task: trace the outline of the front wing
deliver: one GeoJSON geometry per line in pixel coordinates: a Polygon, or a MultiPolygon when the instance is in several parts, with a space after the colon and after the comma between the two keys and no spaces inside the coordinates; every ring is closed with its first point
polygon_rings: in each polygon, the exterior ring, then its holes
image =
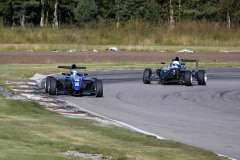
{"type": "Polygon", "coordinates": [[[95,94],[96,92],[95,88],[94,87],[94,79],[84,78],[78,79],[78,80],[71,77],[67,78],[57,78],[57,93],[60,94],[69,94],[76,95],[91,94],[95,94]]]}

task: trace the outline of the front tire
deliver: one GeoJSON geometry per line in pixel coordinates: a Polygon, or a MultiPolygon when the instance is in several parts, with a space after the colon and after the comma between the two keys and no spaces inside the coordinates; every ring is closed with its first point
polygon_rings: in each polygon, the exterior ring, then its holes
{"type": "Polygon", "coordinates": [[[190,71],[185,71],[185,77],[184,75],[185,81],[185,85],[188,86],[192,86],[193,85],[193,81],[192,72],[190,71]]]}
{"type": "Polygon", "coordinates": [[[197,78],[199,86],[200,85],[206,85],[207,81],[207,77],[206,72],[205,70],[199,70],[198,73],[198,78],[197,78]]]}
{"type": "Polygon", "coordinates": [[[143,76],[143,83],[146,84],[150,84],[151,82],[150,77],[151,79],[152,71],[152,70],[148,68],[147,67],[144,71],[143,76]]]}
{"type": "Polygon", "coordinates": [[[48,93],[49,93],[49,87],[50,79],[55,77],[49,76],[48,75],[45,81],[45,92],[48,93]]]}
{"type": "Polygon", "coordinates": [[[57,82],[56,78],[52,77],[51,76],[49,83],[49,87],[48,85],[49,90],[47,91],[49,91],[49,95],[56,95],[57,93],[57,82]]]}
{"type": "Polygon", "coordinates": [[[102,97],[103,95],[103,87],[102,80],[96,80],[95,84],[96,92],[96,97],[102,97]]]}

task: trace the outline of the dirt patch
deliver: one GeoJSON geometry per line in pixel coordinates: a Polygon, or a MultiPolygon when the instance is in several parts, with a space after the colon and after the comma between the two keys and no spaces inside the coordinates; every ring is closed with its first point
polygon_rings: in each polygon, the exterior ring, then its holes
{"type": "Polygon", "coordinates": [[[71,53],[67,52],[0,52],[0,64],[20,63],[25,64],[35,64],[58,63],[72,63],[92,61],[100,62],[104,61],[119,62],[129,61],[138,62],[156,62],[169,61],[173,58],[177,56],[183,59],[193,59],[204,60],[204,61],[208,60],[225,61],[236,62],[240,62],[240,52],[235,52],[213,53],[204,53],[200,52],[190,53],[183,53],[161,52],[137,52],[121,51],[115,52],[103,51],[98,52],[75,52],[71,53]]]}

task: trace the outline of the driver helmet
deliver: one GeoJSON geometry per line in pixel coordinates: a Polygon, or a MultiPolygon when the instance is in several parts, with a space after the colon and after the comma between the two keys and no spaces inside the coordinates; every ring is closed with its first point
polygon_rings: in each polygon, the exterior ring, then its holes
{"type": "Polygon", "coordinates": [[[174,68],[178,68],[180,63],[178,61],[174,61],[172,64],[172,65],[174,68]]]}
{"type": "Polygon", "coordinates": [[[71,72],[72,77],[73,76],[77,76],[78,71],[76,70],[78,69],[72,69],[71,72]]]}

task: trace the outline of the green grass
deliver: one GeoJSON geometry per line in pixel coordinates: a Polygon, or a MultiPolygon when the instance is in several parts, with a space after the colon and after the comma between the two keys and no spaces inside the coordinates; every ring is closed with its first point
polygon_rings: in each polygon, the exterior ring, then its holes
{"type": "Polygon", "coordinates": [[[144,160],[148,159],[155,160],[160,159],[164,160],[175,159],[179,160],[194,159],[210,160],[211,159],[224,159],[217,156],[210,152],[199,149],[171,141],[162,140],[158,140],[152,137],[148,137],[138,133],[131,132],[122,128],[107,124],[104,126],[99,123],[101,122],[85,119],[76,119],[64,117],[56,113],[48,111],[38,104],[34,102],[26,102],[14,100],[8,100],[0,96],[0,160],[12,160],[19,159],[28,160],[37,159],[53,160],[78,159],[76,158],[63,156],[57,153],[71,150],[93,154],[103,154],[106,156],[112,156],[116,159],[131,159],[128,157],[133,157],[136,159],[140,159],[144,160]]]}
{"type": "Polygon", "coordinates": [[[92,51],[95,49],[99,51],[104,51],[109,50],[109,48],[114,46],[118,48],[119,51],[146,51],[163,52],[161,51],[170,52],[176,52],[185,49],[202,52],[240,52],[240,47],[222,46],[137,46],[131,45],[127,46],[123,45],[87,45],[63,44],[59,45],[55,44],[0,44],[0,50],[3,51],[64,51],[73,50],[80,51],[87,50],[92,51]]]}
{"type": "Polygon", "coordinates": [[[239,47],[240,41],[240,31],[238,26],[232,29],[228,29],[225,25],[218,23],[182,22],[176,24],[173,30],[169,30],[169,23],[150,24],[139,21],[132,21],[116,29],[116,24],[109,24],[101,23],[93,25],[88,25],[80,27],[72,26],[61,26],[59,30],[54,30],[51,28],[29,28],[25,29],[19,28],[8,28],[0,27],[0,50],[24,50],[47,51],[57,50],[61,51],[65,51],[69,49],[73,49],[82,50],[86,49],[93,50],[91,49],[105,50],[109,48],[109,46],[115,46],[122,50],[153,51],[178,51],[186,48],[198,51],[210,52],[221,51],[240,51],[239,47]],[[61,47],[57,45],[61,43],[61,47]]]}
{"type": "MultiPolygon", "coordinates": [[[[0,160],[12,160],[19,159],[19,160],[46,159],[53,160],[78,159],[74,157],[68,157],[60,155],[59,152],[63,152],[70,150],[93,154],[102,154],[106,156],[113,156],[114,159],[125,160],[123,159],[154,160],[168,160],[172,159],[181,160],[195,159],[208,160],[225,159],[216,155],[211,152],[206,151],[193,147],[171,141],[161,140],[157,140],[156,138],[142,135],[142,134],[131,132],[125,129],[108,124],[102,125],[100,122],[82,118],[78,119],[68,118],[53,112],[48,111],[38,104],[34,102],[26,102],[15,100],[7,100],[0,95],[0,160]]],[[[61,72],[65,70],[56,69],[58,65],[71,65],[69,64],[10,64],[6,65],[0,65],[0,85],[3,85],[3,80],[8,78],[15,79],[25,79],[33,76],[37,72],[61,72]]],[[[119,63],[103,62],[87,62],[80,65],[87,66],[90,70],[103,69],[131,69],[156,68],[162,65],[157,63],[123,62],[119,63]]],[[[239,67],[239,64],[223,62],[202,62],[198,65],[205,67],[220,65],[235,65],[239,67]]],[[[190,63],[191,67],[194,64],[190,63]]]]}

